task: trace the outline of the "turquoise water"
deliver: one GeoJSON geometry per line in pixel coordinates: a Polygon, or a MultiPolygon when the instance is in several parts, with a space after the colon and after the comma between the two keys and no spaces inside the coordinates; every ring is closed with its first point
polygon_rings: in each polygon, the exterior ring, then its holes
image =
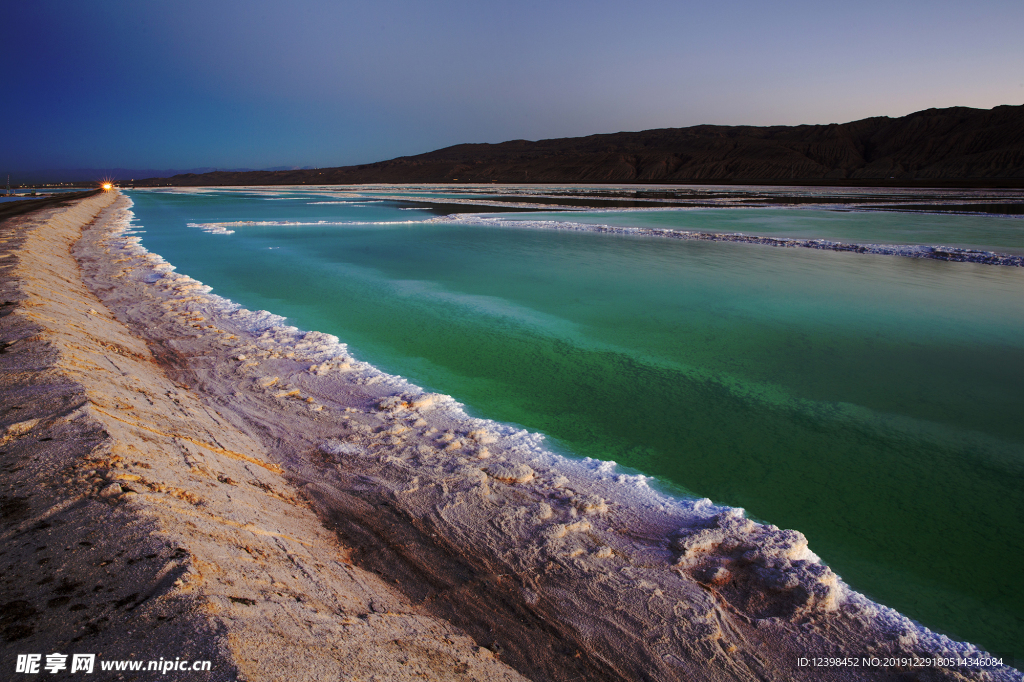
{"type": "MultiPolygon", "coordinates": [[[[146,247],[245,307],[283,314],[300,327],[334,333],[350,345],[356,356],[432,390],[450,393],[479,415],[546,432],[565,451],[619,462],[653,475],[682,491],[745,508],[756,518],[806,533],[813,549],[854,588],[942,632],[1019,659],[1024,638],[1024,590],[1020,589],[1024,530],[1024,269],[745,245],[423,222],[431,213],[392,203],[318,204],[316,192],[284,191],[279,202],[270,193],[220,192],[207,194],[131,193],[146,247]],[[187,223],[330,221],[349,224],[233,226],[234,234],[208,234],[187,223]]],[[[997,232],[1013,220],[942,215],[945,230],[997,232]]],[[[795,219],[828,224],[839,213],[793,211],[795,219]]],[[[923,216],[856,214],[863,225],[877,218],[918,220],[923,216]]],[[[757,211],[745,217],[784,220],[782,211],[757,211]]],[[[704,224],[714,225],[715,212],[700,211],[704,224]]],[[[731,211],[722,224],[736,224],[731,211]]]]}
{"type": "Polygon", "coordinates": [[[589,224],[624,226],[798,238],[825,239],[850,243],[944,245],[1024,255],[1024,218],[945,214],[927,214],[872,211],[830,211],[781,209],[700,209],[632,211],[594,211],[567,213],[504,213],[494,216],[506,220],[531,220],[568,221],[589,224]]]}

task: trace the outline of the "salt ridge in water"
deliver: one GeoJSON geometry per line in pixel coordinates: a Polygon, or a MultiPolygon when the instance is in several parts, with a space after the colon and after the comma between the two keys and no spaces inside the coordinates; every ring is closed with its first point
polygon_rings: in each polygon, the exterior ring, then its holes
{"type": "MultiPolygon", "coordinates": [[[[941,245],[903,244],[849,243],[827,239],[815,239],[750,235],[740,232],[715,233],[665,228],[617,226],[569,221],[537,220],[511,220],[478,214],[452,214],[423,220],[397,221],[244,221],[205,223],[188,223],[188,227],[193,227],[212,234],[229,235],[235,232],[233,228],[267,226],[376,226],[430,224],[447,223],[525,229],[548,229],[709,241],[728,241],[780,247],[794,247],[963,262],[1024,267],[1024,256],[977,249],[941,245]]],[[[667,209],[567,209],[566,212],[589,213],[641,213],[649,211],[666,211],[681,212],[703,210],[707,208],[674,207],[667,209]]],[[[307,204],[341,204],[357,207],[373,202],[326,201],[307,204]]],[[[834,210],[837,206],[802,205],[798,210],[809,210],[827,208],[834,210]]],[[[510,205],[466,200],[451,200],[452,202],[491,205],[510,205]]],[[[520,207],[541,207],[533,204],[510,204],[520,207]]],[[[403,208],[399,210],[425,210],[418,208],[403,208]]]]}
{"type": "MultiPolygon", "coordinates": [[[[728,241],[772,246],[793,247],[852,252],[877,255],[886,255],[1020,267],[1024,267],[1024,256],[941,245],[851,243],[822,239],[811,239],[747,235],[741,232],[713,233],[664,228],[615,226],[565,221],[549,221],[511,220],[489,217],[478,214],[454,214],[423,222],[442,222],[524,229],[549,229],[618,234],[634,236],[649,236],[689,240],[728,241]]],[[[672,210],[703,210],[702,209],[670,209],[672,210]]]]}

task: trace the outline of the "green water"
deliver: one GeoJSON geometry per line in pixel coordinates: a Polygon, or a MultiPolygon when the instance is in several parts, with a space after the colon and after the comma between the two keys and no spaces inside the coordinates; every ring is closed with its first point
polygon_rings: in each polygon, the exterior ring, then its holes
{"type": "Polygon", "coordinates": [[[255,195],[195,196],[132,192],[145,246],[230,299],[287,316],[293,325],[337,334],[359,358],[466,403],[474,414],[541,430],[571,453],[618,461],[715,502],[744,507],[753,517],[806,533],[812,548],[853,587],[933,628],[1019,660],[1024,639],[1024,590],[1020,590],[1024,535],[1024,269],[732,244],[445,224],[238,227],[234,235],[210,235],[184,225],[190,222],[300,219],[389,221],[427,217],[386,204],[353,207],[264,200],[255,195]]]}

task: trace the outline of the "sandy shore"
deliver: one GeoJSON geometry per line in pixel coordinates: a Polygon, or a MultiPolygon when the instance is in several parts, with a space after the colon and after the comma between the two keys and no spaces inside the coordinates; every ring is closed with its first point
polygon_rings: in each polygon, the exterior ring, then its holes
{"type": "Polygon", "coordinates": [[[126,231],[129,201],[111,192],[62,208],[3,222],[0,264],[6,301],[0,314],[0,363],[4,384],[2,423],[4,613],[2,666],[13,668],[16,654],[93,652],[106,659],[210,659],[211,673],[188,673],[188,679],[706,680],[933,679],[1021,680],[1016,670],[913,660],[982,658],[978,649],[940,637],[851,591],[808,550],[801,534],[753,523],[737,512],[702,501],[672,501],[601,463],[567,461],[544,450],[539,438],[503,425],[468,418],[450,398],[424,392],[354,359],[330,336],[278,326],[275,318],[237,309],[142,249],[126,231]],[[854,658],[857,666],[817,667],[820,658],[854,658]]]}

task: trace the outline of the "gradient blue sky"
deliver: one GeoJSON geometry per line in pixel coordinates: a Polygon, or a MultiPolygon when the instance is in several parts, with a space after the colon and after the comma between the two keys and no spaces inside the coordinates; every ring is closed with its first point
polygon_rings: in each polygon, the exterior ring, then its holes
{"type": "Polygon", "coordinates": [[[1024,102],[1024,0],[871,0],[858,2],[721,0],[717,2],[576,0],[493,2],[475,0],[344,2],[322,0],[78,1],[4,2],[0,23],[1,171],[77,167],[185,168],[348,165],[419,153],[458,143],[551,138],[706,123],[759,125],[843,122],[875,115],[901,116],[925,108],[960,105],[982,108],[1024,102]]]}

